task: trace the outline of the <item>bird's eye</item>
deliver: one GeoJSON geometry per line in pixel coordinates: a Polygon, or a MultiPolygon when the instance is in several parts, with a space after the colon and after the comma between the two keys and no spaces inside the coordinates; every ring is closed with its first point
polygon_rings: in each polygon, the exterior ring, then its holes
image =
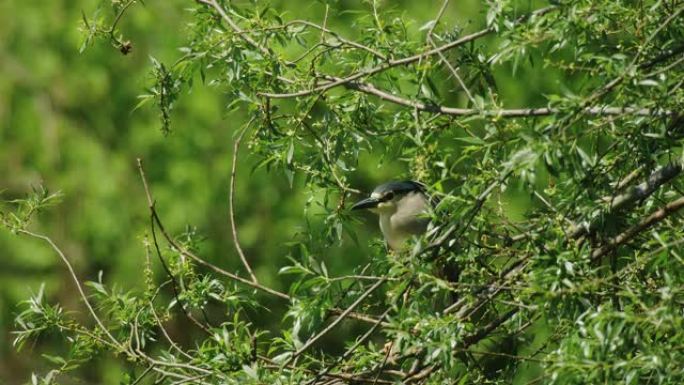
{"type": "Polygon", "coordinates": [[[385,195],[383,200],[388,201],[392,199],[393,199],[394,195],[394,193],[392,192],[390,192],[386,194],[385,195]]]}

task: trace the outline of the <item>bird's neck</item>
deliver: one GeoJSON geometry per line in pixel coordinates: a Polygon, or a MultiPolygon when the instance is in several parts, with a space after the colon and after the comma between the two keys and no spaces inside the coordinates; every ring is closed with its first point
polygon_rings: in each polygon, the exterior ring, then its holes
{"type": "Polygon", "coordinates": [[[391,249],[395,250],[399,250],[405,240],[405,238],[393,230],[392,222],[392,215],[394,215],[396,211],[396,208],[392,210],[385,210],[379,213],[379,221],[380,229],[386,241],[391,249]]]}

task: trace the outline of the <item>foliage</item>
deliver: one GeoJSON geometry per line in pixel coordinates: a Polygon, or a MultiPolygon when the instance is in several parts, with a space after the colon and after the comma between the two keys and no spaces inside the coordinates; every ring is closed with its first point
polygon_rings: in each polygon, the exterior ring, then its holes
{"type": "MultiPolygon", "coordinates": [[[[371,0],[346,14],[343,2],[317,2],[324,19],[322,25],[263,3],[202,0],[192,4],[186,44],[171,65],[152,59],[152,85],[141,101],[155,101],[164,134],[175,133],[176,104],[203,86],[220,91],[228,114],[238,110],[245,119],[235,131],[229,197],[233,241],[243,266],[240,274],[222,268],[203,255],[201,236],[191,229],[177,235],[167,227],[142,163],[138,167],[149,205],[149,228],[143,237],[144,285],[137,289],[107,284],[101,278],[82,287],[65,253],[49,238],[28,229],[30,215],[51,200],[48,194],[33,195],[3,210],[3,225],[17,233],[45,241],[63,259],[86,307],[87,322],[46,301],[43,289],[27,302],[17,318],[16,347],[53,332],[71,343],[68,353],[46,356],[54,368],[40,381],[51,383],[95,358],[109,354],[131,370],[124,383],[425,383],[678,384],[684,380],[684,339],[680,209],[684,206],[681,190],[683,109],[684,6],[676,2],[491,1],[470,26],[446,18],[456,5],[436,4],[431,21],[417,21],[399,7],[371,0]],[[347,239],[356,237],[358,222],[347,209],[375,166],[398,164],[405,170],[396,176],[422,180],[439,199],[428,233],[400,252],[388,253],[378,240],[365,249],[368,263],[345,275],[328,268],[326,256],[347,239]],[[293,187],[298,177],[307,190],[306,225],[278,254],[292,261],[279,272],[292,279],[286,291],[275,288],[251,268],[264,257],[241,249],[233,204],[235,190],[244,180],[236,176],[241,140],[257,162],[255,169],[284,176],[293,187]],[[165,328],[174,321],[199,331],[189,344],[179,345],[165,328]],[[277,323],[268,325],[258,320],[277,301],[285,301],[277,323]],[[345,327],[343,347],[328,343],[331,334],[345,327]]],[[[84,18],[85,48],[101,38],[127,54],[119,23],[136,12],[137,1],[113,2],[111,17],[84,18]]]]}

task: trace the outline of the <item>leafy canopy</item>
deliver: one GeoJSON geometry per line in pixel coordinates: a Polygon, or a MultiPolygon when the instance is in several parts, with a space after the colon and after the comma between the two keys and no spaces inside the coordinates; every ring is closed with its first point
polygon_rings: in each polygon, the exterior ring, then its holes
{"type": "MultiPolygon", "coordinates": [[[[435,3],[433,20],[416,20],[399,5],[374,0],[354,4],[355,11],[344,12],[348,2],[324,1],[316,4],[323,21],[312,21],[262,2],[190,1],[191,23],[183,30],[188,42],[174,63],[151,60],[153,84],[140,101],[157,106],[163,133],[173,132],[174,105],[193,87],[214,87],[227,99],[226,111],[238,111],[245,117],[235,135],[234,163],[240,153],[240,143],[271,173],[303,178],[313,197],[305,208],[310,226],[288,246],[291,263],[280,270],[294,279],[286,293],[264,285],[251,269],[252,256],[240,249],[232,208],[233,234],[244,271],[230,272],[207,262],[198,252],[194,233],[173,234],[154,205],[154,186],[146,185],[152,227],[143,244],[148,259],[144,267],[145,289],[140,292],[110,286],[99,280],[79,286],[91,320],[84,322],[47,301],[40,291],[17,318],[17,347],[52,329],[73,346],[68,356],[47,356],[56,368],[39,381],[47,383],[106,352],[134,368],[127,383],[329,384],[334,383],[500,384],[677,383],[684,382],[684,270],[681,256],[682,156],[684,84],[684,6],[674,1],[490,1],[469,24],[453,20],[458,4],[435,3]],[[324,254],[359,228],[348,209],[369,169],[383,164],[401,164],[404,177],[422,181],[438,199],[429,232],[400,253],[388,253],[378,240],[366,249],[368,264],[342,277],[326,269],[324,254]],[[164,324],[186,318],[200,333],[191,347],[181,347],[166,333],[164,324]],[[252,322],[269,300],[284,301],[287,307],[276,331],[252,322]],[[350,324],[343,347],[324,346],[327,336],[350,324]],[[222,313],[208,318],[206,312],[210,304],[221,304],[222,313]],[[166,273],[161,281],[152,271],[158,262],[166,273]],[[159,292],[172,292],[172,302],[159,301],[159,292]],[[323,222],[313,221],[314,211],[325,213],[323,222]]],[[[119,23],[137,9],[137,0],[112,1],[112,12],[83,17],[84,48],[104,39],[124,54],[136,49],[119,23]]],[[[2,212],[3,224],[14,232],[47,240],[71,270],[68,259],[50,239],[28,230],[29,217],[51,197],[43,193],[2,212]]],[[[240,182],[233,171],[231,193],[240,182]]]]}

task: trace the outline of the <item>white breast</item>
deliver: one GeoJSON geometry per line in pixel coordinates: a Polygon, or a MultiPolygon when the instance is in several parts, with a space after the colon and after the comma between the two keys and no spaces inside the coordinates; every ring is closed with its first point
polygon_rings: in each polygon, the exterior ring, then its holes
{"type": "Polygon", "coordinates": [[[414,235],[422,234],[426,229],[429,219],[421,217],[425,214],[427,207],[427,199],[421,192],[412,192],[400,198],[396,203],[394,210],[383,211],[379,212],[380,228],[386,241],[392,250],[398,250],[402,248],[407,239],[414,235]]]}

